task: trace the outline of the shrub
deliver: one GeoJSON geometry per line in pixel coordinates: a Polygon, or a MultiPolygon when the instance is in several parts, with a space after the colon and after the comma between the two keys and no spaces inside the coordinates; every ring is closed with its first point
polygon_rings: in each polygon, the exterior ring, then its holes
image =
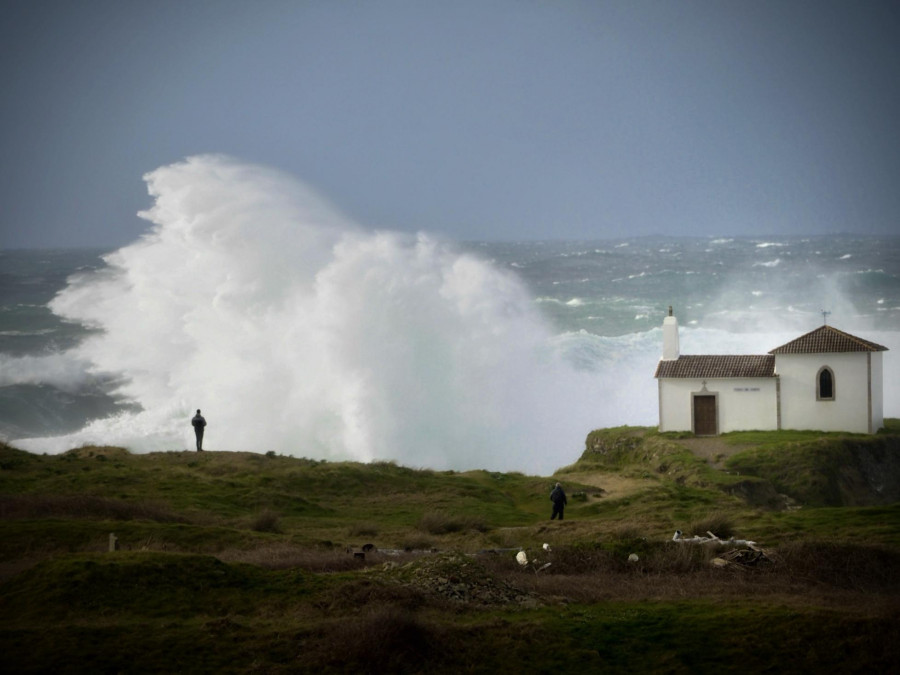
{"type": "Polygon", "coordinates": [[[410,534],[399,543],[399,548],[400,548],[406,551],[428,551],[434,549],[434,542],[430,538],[422,536],[417,536],[414,534],[410,534]]]}
{"type": "Polygon", "coordinates": [[[439,535],[459,532],[472,531],[485,532],[489,529],[485,523],[481,518],[472,516],[464,516],[454,517],[441,512],[428,512],[422,516],[417,525],[418,529],[433,535],[439,535]]]}
{"type": "Polygon", "coordinates": [[[727,538],[735,536],[735,529],[733,524],[726,514],[718,513],[713,513],[699,520],[692,521],[684,531],[685,536],[697,535],[702,536],[706,536],[707,532],[711,532],[720,538],[727,538]]]}
{"type": "Polygon", "coordinates": [[[251,529],[258,532],[267,532],[276,533],[280,532],[280,516],[276,513],[268,509],[265,509],[257,514],[251,524],[251,529]]]}
{"type": "Polygon", "coordinates": [[[373,537],[378,535],[378,526],[371,522],[358,522],[348,527],[348,534],[353,537],[373,537]]]}

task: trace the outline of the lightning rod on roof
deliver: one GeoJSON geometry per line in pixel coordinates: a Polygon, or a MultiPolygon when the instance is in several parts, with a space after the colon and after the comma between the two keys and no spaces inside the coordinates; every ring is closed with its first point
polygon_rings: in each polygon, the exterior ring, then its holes
{"type": "Polygon", "coordinates": [[[833,312],[822,309],[824,310],[820,310],[823,317],[823,325],[827,325],[827,316],[831,314],[833,312]]]}

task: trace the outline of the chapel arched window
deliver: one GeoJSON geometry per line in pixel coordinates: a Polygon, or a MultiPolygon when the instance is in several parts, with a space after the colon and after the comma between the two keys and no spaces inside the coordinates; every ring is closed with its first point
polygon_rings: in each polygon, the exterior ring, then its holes
{"type": "Polygon", "coordinates": [[[832,370],[828,367],[824,367],[819,370],[817,378],[817,400],[835,400],[835,378],[832,370]]]}

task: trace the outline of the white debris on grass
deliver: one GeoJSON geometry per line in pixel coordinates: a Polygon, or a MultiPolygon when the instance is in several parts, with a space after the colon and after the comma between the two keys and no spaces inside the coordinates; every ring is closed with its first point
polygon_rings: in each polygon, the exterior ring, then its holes
{"type": "Polygon", "coordinates": [[[752,548],[758,544],[754,541],[742,539],[736,539],[732,537],[728,539],[721,539],[711,532],[707,531],[707,536],[699,536],[695,535],[688,538],[684,537],[681,530],[676,530],[673,536],[672,541],[679,543],[712,544],[724,546],[746,546],[752,548]]]}
{"type": "MultiPolygon", "coordinates": [[[[528,567],[530,565],[533,570],[536,574],[541,571],[546,569],[551,566],[552,562],[547,562],[543,564],[538,560],[536,559],[529,560],[527,555],[524,549],[520,549],[520,550],[515,557],[520,566],[524,568],[528,567]]],[[[549,545],[545,543],[543,546],[545,551],[550,551],[549,545]]]]}

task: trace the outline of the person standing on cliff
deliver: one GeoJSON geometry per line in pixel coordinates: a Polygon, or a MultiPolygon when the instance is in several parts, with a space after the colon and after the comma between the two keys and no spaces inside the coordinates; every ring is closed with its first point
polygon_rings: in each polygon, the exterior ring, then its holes
{"type": "Polygon", "coordinates": [[[192,419],[192,425],[195,431],[197,451],[202,451],[202,444],[205,425],[206,427],[206,420],[201,414],[201,410],[197,408],[196,414],[192,419]]]}
{"type": "Polygon", "coordinates": [[[561,484],[557,482],[550,495],[550,499],[553,503],[553,509],[551,519],[552,520],[559,516],[559,520],[563,520],[564,516],[564,509],[567,503],[567,498],[565,493],[561,486],[561,484]]]}

